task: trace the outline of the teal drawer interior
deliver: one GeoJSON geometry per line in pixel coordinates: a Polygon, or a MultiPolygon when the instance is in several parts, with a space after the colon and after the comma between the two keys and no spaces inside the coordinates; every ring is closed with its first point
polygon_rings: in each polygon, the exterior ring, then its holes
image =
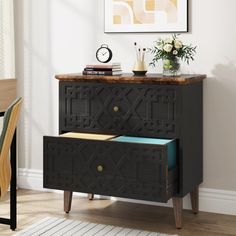
{"type": "Polygon", "coordinates": [[[111,141],[126,142],[133,143],[152,144],[161,145],[165,145],[167,146],[167,150],[168,168],[169,170],[175,167],[176,165],[176,140],[174,139],[164,139],[150,138],[140,137],[124,136],[120,136],[109,140],[111,141]]]}

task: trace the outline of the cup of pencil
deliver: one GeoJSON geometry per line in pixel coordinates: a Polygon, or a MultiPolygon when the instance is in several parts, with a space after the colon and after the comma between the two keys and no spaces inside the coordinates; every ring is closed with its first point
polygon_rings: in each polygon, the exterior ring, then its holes
{"type": "Polygon", "coordinates": [[[146,48],[139,48],[138,49],[137,44],[135,41],[134,45],[136,54],[136,59],[132,72],[133,70],[134,75],[138,76],[142,76],[146,74],[147,72],[147,67],[145,63],[145,58],[146,48]]]}

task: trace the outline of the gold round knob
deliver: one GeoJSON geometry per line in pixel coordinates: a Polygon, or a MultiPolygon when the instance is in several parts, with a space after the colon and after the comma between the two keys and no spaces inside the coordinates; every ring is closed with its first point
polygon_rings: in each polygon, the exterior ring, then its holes
{"type": "Polygon", "coordinates": [[[115,111],[113,112],[118,112],[119,111],[119,107],[118,106],[114,106],[113,110],[115,111]]]}
{"type": "Polygon", "coordinates": [[[97,167],[97,171],[100,172],[104,171],[103,170],[103,166],[102,165],[98,165],[97,167]]]}

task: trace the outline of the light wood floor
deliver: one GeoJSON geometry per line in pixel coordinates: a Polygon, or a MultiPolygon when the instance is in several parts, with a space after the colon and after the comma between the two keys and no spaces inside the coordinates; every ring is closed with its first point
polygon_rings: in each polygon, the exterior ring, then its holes
{"type": "MultiPolygon", "coordinates": [[[[40,192],[28,190],[18,190],[18,230],[23,229],[35,222],[48,216],[66,218],[104,224],[109,224],[117,226],[127,227],[164,233],[178,234],[181,236],[217,236],[236,235],[236,216],[231,216],[207,213],[201,212],[197,215],[193,215],[191,211],[184,211],[184,227],[181,231],[174,228],[174,222],[173,209],[169,208],[160,207],[129,203],[120,202],[116,202],[109,200],[96,200],[90,201],[86,198],[82,198],[77,196],[73,196],[72,210],[69,215],[63,213],[63,205],[62,194],[40,192]]],[[[8,201],[2,201],[0,204],[0,217],[8,217],[9,209],[8,201]]],[[[0,236],[13,235],[13,232],[8,228],[10,226],[0,225],[0,236]]]]}

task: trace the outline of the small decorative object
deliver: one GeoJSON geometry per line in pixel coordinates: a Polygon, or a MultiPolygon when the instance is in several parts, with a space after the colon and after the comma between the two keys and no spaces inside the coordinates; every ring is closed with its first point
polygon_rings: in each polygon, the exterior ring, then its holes
{"type": "Polygon", "coordinates": [[[137,43],[136,42],[134,43],[136,55],[136,61],[133,69],[133,73],[136,75],[137,75],[141,76],[146,74],[147,70],[147,68],[145,62],[145,58],[146,48],[142,48],[142,49],[137,47],[137,43]]]}
{"type": "Polygon", "coordinates": [[[112,54],[113,56],[111,49],[107,46],[109,45],[103,44],[102,44],[100,48],[97,50],[96,55],[97,60],[102,63],[106,63],[109,62],[112,58],[112,54]]]}
{"type": "Polygon", "coordinates": [[[188,32],[188,0],[105,0],[105,32],[109,33],[114,32],[188,32]]]}
{"type": "Polygon", "coordinates": [[[166,76],[175,76],[180,75],[180,60],[186,61],[188,65],[190,63],[189,62],[194,60],[194,56],[196,52],[196,46],[186,45],[177,37],[179,36],[175,34],[171,36],[173,37],[172,38],[168,38],[164,40],[162,39],[157,40],[159,41],[155,41],[155,45],[151,48],[149,50],[153,55],[154,53],[154,57],[150,65],[155,66],[158,61],[161,60],[163,61],[163,75],[166,76]]]}

